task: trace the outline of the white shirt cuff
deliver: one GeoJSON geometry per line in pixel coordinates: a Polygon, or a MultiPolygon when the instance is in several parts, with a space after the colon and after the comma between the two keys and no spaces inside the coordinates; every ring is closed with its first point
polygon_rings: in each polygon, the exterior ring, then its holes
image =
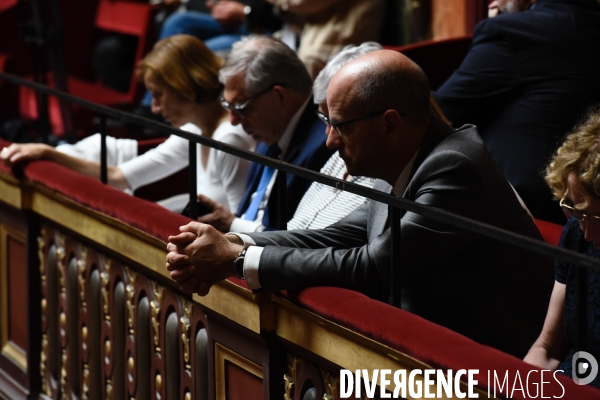
{"type": "Polygon", "coordinates": [[[229,232],[226,234],[234,235],[244,242],[244,249],[247,249],[243,267],[244,271],[244,279],[247,285],[252,289],[260,289],[261,287],[258,275],[258,271],[261,255],[264,248],[257,246],[254,240],[249,236],[245,234],[233,232],[229,232]]]}
{"type": "Polygon", "coordinates": [[[261,287],[258,270],[261,256],[264,247],[256,246],[252,246],[247,249],[243,267],[244,271],[244,278],[247,285],[252,289],[260,289],[261,287]]]}
{"type": "Polygon", "coordinates": [[[244,246],[247,250],[250,246],[255,246],[256,244],[252,238],[246,234],[233,232],[229,232],[225,234],[228,235],[234,235],[238,237],[243,242],[244,246]]]}
{"type": "Polygon", "coordinates": [[[261,221],[251,221],[236,217],[231,224],[229,231],[240,232],[261,232],[264,230],[264,226],[262,225],[261,221]]]}

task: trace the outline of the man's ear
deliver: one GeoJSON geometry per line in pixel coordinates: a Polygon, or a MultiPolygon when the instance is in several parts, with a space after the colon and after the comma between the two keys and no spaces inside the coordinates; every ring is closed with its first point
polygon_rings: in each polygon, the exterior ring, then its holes
{"type": "Polygon", "coordinates": [[[283,106],[285,106],[289,100],[290,95],[289,97],[288,89],[284,87],[279,85],[275,85],[272,90],[275,94],[283,106]]]}
{"type": "Polygon", "coordinates": [[[404,127],[405,122],[403,117],[398,111],[391,109],[386,111],[383,115],[383,122],[386,130],[386,134],[390,140],[397,140],[401,137],[404,127]]]}

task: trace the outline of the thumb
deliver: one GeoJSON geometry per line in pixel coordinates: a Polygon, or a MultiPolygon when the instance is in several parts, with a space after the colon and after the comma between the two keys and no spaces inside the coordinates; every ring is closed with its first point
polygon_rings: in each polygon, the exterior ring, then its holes
{"type": "Polygon", "coordinates": [[[210,198],[201,194],[198,194],[197,197],[199,202],[201,203],[211,210],[214,210],[219,204],[210,198]]]}

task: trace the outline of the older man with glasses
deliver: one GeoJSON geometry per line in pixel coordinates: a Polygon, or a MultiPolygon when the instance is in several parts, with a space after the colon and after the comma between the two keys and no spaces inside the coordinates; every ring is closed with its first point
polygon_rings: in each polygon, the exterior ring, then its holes
{"type": "MultiPolygon", "coordinates": [[[[317,171],[322,167],[333,152],[325,146],[325,126],[315,114],[316,108],[312,101],[312,82],[305,67],[293,51],[280,41],[264,36],[250,36],[235,44],[220,74],[220,81],[225,85],[220,104],[230,111],[230,118],[233,125],[241,124],[244,130],[258,142],[256,153],[280,159],[289,163],[317,171]]],[[[277,171],[259,164],[253,164],[248,177],[246,192],[235,215],[225,207],[204,196],[199,196],[199,201],[211,211],[197,219],[222,231],[258,232],[267,229],[285,229],[285,224],[294,214],[300,200],[312,182],[292,175],[286,175],[286,199],[279,199],[279,192],[274,189],[278,184],[277,171]],[[285,221],[280,220],[278,205],[284,201],[286,209],[285,221]]]]}

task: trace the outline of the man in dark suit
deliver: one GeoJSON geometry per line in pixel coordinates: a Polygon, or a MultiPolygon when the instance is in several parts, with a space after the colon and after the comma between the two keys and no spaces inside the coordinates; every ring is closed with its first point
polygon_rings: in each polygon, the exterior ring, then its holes
{"type": "Polygon", "coordinates": [[[474,30],[472,45],[460,68],[433,94],[443,111],[456,127],[468,122],[478,126],[481,136],[495,160],[535,217],[563,224],[565,219],[557,202],[553,201],[549,190],[543,181],[541,174],[550,156],[564,136],[582,116],[585,109],[600,100],[600,54],[594,50],[600,41],[600,4],[595,0],[498,0],[500,15],[480,22],[474,30]]]}
{"type": "MultiPolygon", "coordinates": [[[[312,100],[312,82],[306,69],[295,53],[280,41],[264,36],[253,36],[237,42],[220,73],[220,81],[225,85],[221,103],[230,111],[230,118],[233,125],[241,124],[245,131],[258,142],[256,153],[280,159],[289,163],[317,171],[321,168],[333,152],[325,146],[325,126],[316,115],[316,107],[312,100]]],[[[199,218],[200,222],[207,223],[222,231],[235,231],[252,232],[267,229],[285,229],[285,223],[292,218],[300,200],[312,182],[289,174],[286,179],[286,199],[282,199],[286,208],[285,220],[280,221],[277,185],[281,184],[276,171],[259,164],[253,164],[248,177],[246,192],[235,215],[225,207],[203,196],[198,198],[211,212],[199,218]]]]}
{"type": "MultiPolygon", "coordinates": [[[[475,219],[535,238],[540,238],[538,231],[487,151],[474,126],[467,125],[456,131],[441,120],[432,116],[429,107],[429,83],[421,70],[406,57],[396,52],[382,50],[365,55],[346,65],[332,79],[327,93],[328,117],[328,147],[337,148],[350,174],[377,177],[375,188],[423,204],[475,219]]],[[[539,256],[410,212],[404,212],[401,221],[401,278],[403,283],[402,302],[406,309],[482,342],[515,354],[523,355],[541,329],[553,279],[550,261],[539,256]]],[[[357,290],[376,298],[385,299],[390,292],[390,234],[387,205],[370,200],[336,224],[322,230],[221,235],[209,226],[194,223],[182,228],[182,234],[169,238],[167,262],[173,278],[186,290],[206,294],[213,283],[233,275],[243,277],[251,288],[280,289],[297,289],[310,286],[339,286],[357,290]]]]}

